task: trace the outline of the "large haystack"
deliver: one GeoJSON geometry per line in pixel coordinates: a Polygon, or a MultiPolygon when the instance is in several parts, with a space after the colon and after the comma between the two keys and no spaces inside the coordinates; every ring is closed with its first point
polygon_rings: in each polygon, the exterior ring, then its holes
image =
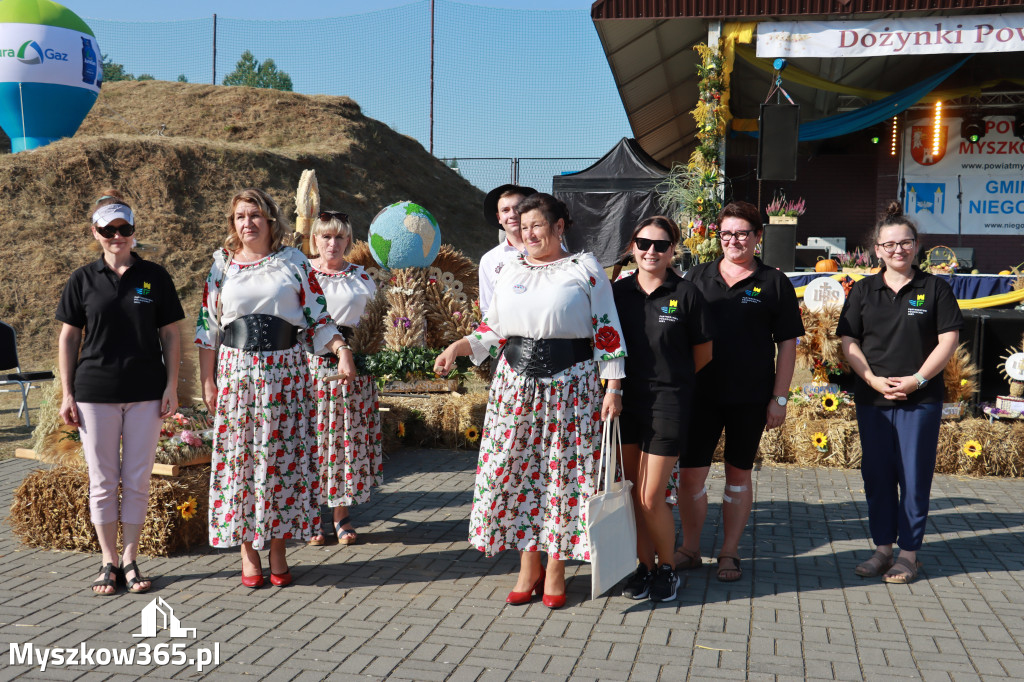
{"type": "Polygon", "coordinates": [[[381,207],[404,198],[425,205],[438,219],[445,240],[475,259],[494,244],[494,233],[481,225],[482,193],[430,155],[418,142],[362,115],[357,104],[346,97],[312,96],[250,88],[147,81],[106,83],[94,108],[76,136],[30,152],[0,155],[0,268],[6,285],[0,289],[0,318],[16,326],[23,366],[46,367],[56,363],[57,324],[52,320],[60,292],[71,271],[98,256],[87,228],[90,203],[103,186],[119,187],[137,210],[142,254],[164,264],[173,275],[189,317],[194,317],[213,250],[223,241],[228,200],[240,187],[261,186],[272,193],[291,219],[294,215],[294,191],[303,168],[316,170],[324,208],[346,210],[353,218],[357,237],[365,239],[367,225],[381,207]]]}

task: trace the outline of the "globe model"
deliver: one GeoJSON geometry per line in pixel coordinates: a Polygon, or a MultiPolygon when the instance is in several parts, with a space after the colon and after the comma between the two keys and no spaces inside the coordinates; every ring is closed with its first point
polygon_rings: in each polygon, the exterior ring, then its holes
{"type": "Polygon", "coordinates": [[[408,201],[401,201],[390,205],[381,210],[372,221],[369,228],[369,245],[372,256],[381,267],[387,269],[399,269],[413,267],[427,267],[431,265],[438,253],[441,243],[441,235],[439,225],[431,213],[418,204],[408,201]]]}

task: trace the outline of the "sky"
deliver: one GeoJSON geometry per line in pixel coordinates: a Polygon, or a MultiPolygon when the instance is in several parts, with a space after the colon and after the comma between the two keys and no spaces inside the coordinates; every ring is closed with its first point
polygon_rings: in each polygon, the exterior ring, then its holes
{"type": "MultiPolygon", "coordinates": [[[[343,16],[396,7],[410,4],[409,0],[306,0],[302,2],[284,3],[279,0],[210,1],[206,0],[176,0],[172,2],[157,2],[142,0],[67,0],[61,3],[81,16],[114,20],[161,21],[207,17],[215,13],[225,18],[295,19],[343,16]]],[[[462,0],[462,4],[511,9],[552,10],[589,10],[592,4],[591,0],[462,0]]]]}
{"type": "Polygon", "coordinates": [[[510,180],[514,168],[521,182],[547,191],[554,175],[584,169],[631,133],[612,75],[589,14],[590,0],[436,0],[435,99],[433,118],[430,111],[431,53],[429,0],[386,0],[282,2],[278,0],[177,0],[168,3],[143,0],[63,0],[63,4],[83,18],[95,32],[101,53],[133,75],[146,74],[167,81],[182,77],[193,83],[220,83],[246,49],[260,60],[272,58],[279,69],[290,75],[295,91],[306,94],[344,95],[353,98],[367,115],[420,142],[439,158],[457,162],[462,175],[484,189],[510,180]],[[212,59],[212,14],[216,13],[216,59],[212,59]],[[510,162],[514,158],[526,159],[518,165],[510,162]]]}

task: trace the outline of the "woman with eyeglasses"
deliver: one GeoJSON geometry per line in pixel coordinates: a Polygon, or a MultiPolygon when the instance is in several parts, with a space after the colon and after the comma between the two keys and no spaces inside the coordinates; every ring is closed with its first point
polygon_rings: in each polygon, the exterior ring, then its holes
{"type": "Polygon", "coordinates": [[[549,194],[537,193],[523,200],[517,207],[525,253],[509,261],[497,279],[487,316],[472,334],[450,345],[436,360],[434,371],[441,375],[450,372],[458,356],[470,356],[477,365],[488,357],[499,358],[490,393],[481,441],[470,527],[470,543],[489,557],[506,550],[520,551],[520,567],[517,583],[506,599],[507,604],[528,604],[535,593],[549,609],[565,605],[565,560],[590,560],[590,547],[585,522],[585,503],[596,490],[597,452],[600,448],[602,420],[619,414],[611,395],[604,395],[599,379],[622,379],[626,350],[609,280],[592,253],[566,254],[561,238],[572,222],[565,204],[549,194]],[[540,553],[548,553],[545,567],[540,553]]]}
{"type": "Polygon", "coordinates": [[[311,460],[316,448],[313,386],[305,349],[338,354],[340,382],[346,383],[356,376],[352,354],[329,315],[324,295],[306,257],[297,249],[283,245],[288,227],[275,201],[261,189],[245,189],[232,198],[224,247],[214,252],[214,262],[206,282],[196,332],[204,400],[215,420],[210,493],[210,545],[219,548],[241,546],[242,585],[254,589],[265,584],[258,550],[269,544],[270,583],[281,588],[293,582],[285,554],[288,539],[306,541],[321,527],[317,500],[319,481],[311,478],[311,460]]]}
{"type": "Polygon", "coordinates": [[[142,575],[135,561],[149,500],[150,478],[163,419],[176,412],[180,341],[176,322],[184,317],[173,281],[164,268],[134,253],[135,215],[119,193],[108,189],[97,202],[92,217],[92,235],[103,250],[100,259],[73,272],[63,291],[55,317],[62,323],[59,339],[59,365],[63,394],[60,415],[65,424],[77,426],[88,470],[90,511],[103,556],[100,576],[89,586],[94,595],[109,596],[116,592],[118,582],[126,583],[129,593],[148,592],[152,581],[142,575]],[[121,525],[123,551],[119,557],[117,552],[118,520],[121,525]]]}
{"type": "Polygon", "coordinates": [[[854,569],[862,577],[880,576],[887,583],[909,583],[916,578],[920,565],[916,555],[922,544],[929,507],[930,487],[934,472],[944,390],[941,374],[957,347],[963,318],[951,288],[945,281],[912,265],[918,251],[918,233],[915,224],[903,215],[900,203],[893,201],[873,231],[874,252],[884,265],[878,274],[857,281],[846,300],[837,329],[847,359],[856,374],[855,397],[858,426],[863,453],[861,468],[868,508],[869,528],[875,548],[873,555],[854,569]],[[893,543],[900,547],[899,557],[894,560],[893,543]]]}
{"type": "Polygon", "coordinates": [[[681,232],[675,222],[664,216],[655,216],[642,221],[633,231],[629,250],[637,265],[633,275],[624,277],[613,284],[614,297],[629,354],[626,359],[625,380],[609,379],[607,392],[623,406],[620,420],[623,448],[624,476],[632,482],[636,515],[638,568],[623,588],[623,596],[637,600],[649,597],[653,601],[674,601],[679,581],[675,572],[674,543],[675,539],[673,515],[664,492],[681,453],[685,450],[696,373],[712,359],[710,322],[703,296],[692,282],[685,281],[670,267],[681,232]]]}
{"type": "MultiPolygon", "coordinates": [[[[311,462],[314,466],[314,475],[319,481],[319,500],[333,509],[333,530],[340,544],[349,545],[357,542],[357,534],[350,521],[348,507],[369,501],[371,490],[382,481],[382,456],[377,387],[374,377],[359,373],[347,383],[339,385],[328,379],[338,373],[339,362],[335,354],[308,354],[316,401],[316,421],[317,451],[311,462]]],[[[376,290],[375,283],[362,267],[348,262],[345,257],[352,245],[352,231],[348,214],[324,210],[313,224],[310,246],[313,274],[324,293],[330,315],[345,337],[349,339],[376,290]]],[[[310,545],[324,545],[326,540],[322,532],[315,532],[310,545]]]]}
{"type": "Polygon", "coordinates": [[[715,329],[713,360],[698,374],[687,446],[681,460],[682,473],[678,501],[684,543],[676,551],[677,570],[701,567],[700,538],[708,507],[706,481],[716,446],[724,430],[725,488],[722,499],[723,533],[718,557],[717,580],[727,583],[742,578],[738,546],[752,509],[752,469],[764,428],[780,428],[786,417],[786,405],[795,365],[796,339],[804,334],[796,293],[786,274],[763,264],[754,254],[762,236],[761,214],[755,206],[743,201],[726,204],[717,219],[724,256],[712,262],[698,265],[687,272],[685,278],[695,284],[707,301],[715,329]]]}

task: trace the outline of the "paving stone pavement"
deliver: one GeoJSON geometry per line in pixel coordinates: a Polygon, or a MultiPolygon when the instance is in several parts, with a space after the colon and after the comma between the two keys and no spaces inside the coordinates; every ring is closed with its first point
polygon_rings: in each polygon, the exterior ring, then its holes
{"type": "MultiPolygon", "coordinates": [[[[172,558],[142,558],[143,572],[156,577],[150,594],[99,598],[84,590],[97,570],[98,556],[22,547],[6,523],[0,529],[0,632],[8,650],[0,652],[0,678],[71,680],[187,679],[304,681],[323,680],[697,680],[870,679],[983,680],[1024,679],[1024,535],[1024,483],[1016,480],[936,477],[920,580],[906,587],[855,577],[852,567],[870,554],[859,471],[769,467],[755,469],[753,521],[742,544],[744,579],[726,585],[715,580],[707,557],[703,568],[685,573],[679,601],[654,605],[613,596],[590,601],[589,566],[568,564],[568,605],[552,612],[536,601],[522,608],[503,604],[519,563],[513,552],[488,560],[466,543],[476,453],[461,451],[403,450],[387,460],[386,483],[369,504],[354,509],[360,545],[289,548],[294,586],[251,591],[240,585],[238,551],[201,550],[172,558]],[[129,665],[98,659],[84,665],[31,665],[21,658],[31,642],[36,656],[48,648],[135,649],[136,656],[148,645],[151,662],[129,665]],[[158,597],[171,608],[183,627],[196,628],[196,637],[171,639],[167,631],[139,639],[142,608],[158,597]],[[202,655],[200,649],[216,650],[220,662],[200,672],[186,660],[202,655]],[[159,651],[173,660],[164,666],[155,659],[159,651]]],[[[8,509],[14,489],[38,463],[21,460],[0,460],[0,504],[8,509]]],[[[711,508],[702,546],[706,556],[715,556],[723,476],[718,465],[709,484],[711,508]]]]}

